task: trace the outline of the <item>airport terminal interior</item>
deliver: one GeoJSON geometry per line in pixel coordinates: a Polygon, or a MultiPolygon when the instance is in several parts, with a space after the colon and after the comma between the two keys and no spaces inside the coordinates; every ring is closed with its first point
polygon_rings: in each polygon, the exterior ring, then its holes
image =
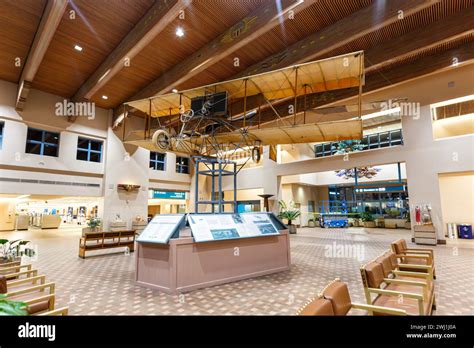
{"type": "Polygon", "coordinates": [[[474,0],[236,0],[1,0],[0,5],[0,288],[1,301],[21,301],[24,305],[9,312],[40,315],[474,315],[474,0]]]}

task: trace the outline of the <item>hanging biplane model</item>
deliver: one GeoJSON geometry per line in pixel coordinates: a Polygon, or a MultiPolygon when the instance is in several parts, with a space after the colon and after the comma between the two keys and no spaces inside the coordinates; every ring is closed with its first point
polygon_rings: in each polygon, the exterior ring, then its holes
{"type": "Polygon", "coordinates": [[[213,84],[125,103],[125,108],[135,108],[147,114],[145,130],[133,131],[124,138],[124,143],[139,146],[156,152],[173,152],[193,156],[229,158],[238,151],[246,151],[254,161],[258,162],[261,156],[262,146],[362,139],[361,100],[362,86],[364,82],[364,55],[361,51],[335,57],[292,66],[282,69],[213,84]],[[358,87],[358,117],[339,121],[309,122],[306,118],[306,95],[354,87],[358,87]],[[262,111],[275,113],[272,122],[261,119],[262,111]],[[285,103],[289,106],[285,115],[280,114],[278,107],[285,103]]]}

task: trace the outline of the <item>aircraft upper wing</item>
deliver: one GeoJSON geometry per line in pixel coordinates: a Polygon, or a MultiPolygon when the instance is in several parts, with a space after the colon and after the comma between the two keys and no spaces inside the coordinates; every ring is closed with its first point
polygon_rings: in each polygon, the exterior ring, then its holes
{"type": "Polygon", "coordinates": [[[271,101],[295,96],[295,93],[302,96],[305,92],[313,93],[358,86],[363,83],[363,53],[361,51],[292,66],[282,69],[231,80],[196,88],[125,103],[130,106],[140,110],[154,117],[161,117],[179,114],[181,104],[187,111],[191,106],[191,98],[202,96],[210,93],[227,92],[230,99],[235,100],[241,98],[262,94],[266,99],[271,101]]]}

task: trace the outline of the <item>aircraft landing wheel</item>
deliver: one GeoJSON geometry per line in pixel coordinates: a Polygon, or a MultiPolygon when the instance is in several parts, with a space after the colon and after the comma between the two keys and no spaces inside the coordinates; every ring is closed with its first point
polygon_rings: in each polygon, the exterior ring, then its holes
{"type": "Polygon", "coordinates": [[[251,153],[251,157],[254,163],[259,163],[261,159],[261,151],[259,147],[253,147],[251,153]]]}
{"type": "Polygon", "coordinates": [[[171,146],[171,141],[170,136],[168,132],[164,130],[158,130],[153,134],[152,138],[152,142],[158,153],[159,152],[165,152],[170,150],[171,146]]]}

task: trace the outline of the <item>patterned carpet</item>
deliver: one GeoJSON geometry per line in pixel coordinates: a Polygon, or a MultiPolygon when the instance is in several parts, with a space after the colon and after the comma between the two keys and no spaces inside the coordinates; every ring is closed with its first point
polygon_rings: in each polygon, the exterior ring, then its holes
{"type": "MultiPolygon", "coordinates": [[[[209,288],[175,296],[144,288],[134,284],[134,254],[118,253],[111,252],[106,255],[93,256],[84,260],[77,257],[80,230],[68,228],[59,230],[33,230],[21,232],[0,232],[0,238],[20,238],[31,240],[38,248],[37,260],[32,262],[49,280],[56,282],[57,306],[69,305],[71,315],[291,315],[312,296],[319,292],[327,283],[337,277],[348,283],[353,301],[365,303],[359,271],[359,267],[389,248],[389,242],[401,237],[410,239],[411,231],[355,228],[343,229],[330,229],[308,228],[300,229],[297,235],[291,235],[292,270],[281,273],[209,288]]],[[[455,242],[435,247],[435,256],[437,272],[437,315],[474,315],[474,241],[455,242]]]]}

